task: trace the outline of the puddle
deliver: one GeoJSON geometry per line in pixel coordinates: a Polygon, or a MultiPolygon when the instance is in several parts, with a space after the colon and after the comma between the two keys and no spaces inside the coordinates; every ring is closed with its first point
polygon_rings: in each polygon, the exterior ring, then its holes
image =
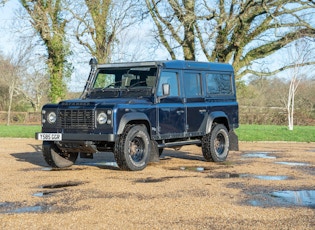
{"type": "MultiPolygon", "coordinates": [[[[203,172],[207,170],[209,170],[209,169],[202,167],[196,166],[198,167],[192,166],[188,166],[184,167],[186,166],[181,166],[179,169],[180,170],[185,171],[192,171],[199,172],[203,172]]],[[[178,169],[179,168],[175,168],[174,170],[178,170],[178,169]]]]}
{"type": "Polygon", "coordinates": [[[10,214],[17,213],[15,214],[27,213],[42,212],[46,212],[51,210],[52,209],[46,206],[37,205],[33,206],[29,206],[21,207],[19,203],[9,202],[3,202],[5,203],[0,203],[0,214],[10,214]]]}
{"type": "Polygon", "coordinates": [[[183,171],[198,172],[203,172],[211,170],[210,168],[198,166],[179,166],[181,167],[167,168],[170,170],[178,170],[183,171]]]}
{"type": "Polygon", "coordinates": [[[61,188],[70,187],[77,186],[85,183],[83,182],[64,182],[66,183],[62,183],[46,185],[41,186],[41,188],[48,189],[52,189],[61,188]]]}
{"type": "Polygon", "coordinates": [[[260,175],[253,175],[252,177],[257,179],[264,180],[269,180],[273,181],[274,179],[275,181],[286,180],[290,178],[287,176],[276,176],[260,175]]]}
{"type": "Polygon", "coordinates": [[[53,171],[53,168],[48,167],[44,167],[40,170],[45,171],[53,171]]]}
{"type": "Polygon", "coordinates": [[[250,177],[249,174],[241,174],[233,173],[219,172],[221,173],[209,174],[209,176],[207,177],[212,178],[216,178],[220,179],[227,178],[243,178],[250,177]]]}
{"type": "Polygon", "coordinates": [[[273,181],[271,180],[276,180],[276,181],[289,179],[289,177],[287,176],[279,176],[259,175],[245,174],[231,173],[221,172],[223,173],[219,173],[211,174],[208,176],[211,178],[216,178],[220,179],[229,178],[253,178],[263,180],[268,180],[273,181]]]}
{"type": "Polygon", "coordinates": [[[21,213],[28,213],[41,212],[45,212],[49,211],[49,208],[42,206],[29,206],[27,207],[23,207],[15,209],[9,210],[4,213],[6,213],[10,214],[11,213],[16,213],[20,214],[21,213]]]}
{"type": "Polygon", "coordinates": [[[310,164],[309,163],[297,162],[276,162],[274,163],[281,164],[291,166],[310,166],[310,164]]]}
{"type": "Polygon", "coordinates": [[[180,170],[195,171],[199,172],[203,172],[205,169],[202,167],[186,167],[182,166],[181,168],[180,166],[180,170]]]}
{"type": "Polygon", "coordinates": [[[156,183],[165,181],[170,179],[169,177],[159,178],[155,178],[147,177],[149,178],[139,179],[134,182],[139,183],[156,183]]]}
{"type": "Polygon", "coordinates": [[[315,209],[315,190],[307,190],[293,191],[287,190],[289,191],[278,191],[270,193],[264,194],[260,194],[261,198],[259,199],[249,201],[249,203],[253,206],[265,207],[274,206],[278,206],[291,207],[296,206],[303,207],[307,207],[315,209]]]}
{"type": "Polygon", "coordinates": [[[34,193],[33,196],[37,197],[41,197],[52,196],[50,195],[54,194],[58,192],[61,192],[61,190],[58,190],[54,191],[46,191],[34,193]]]}
{"type": "Polygon", "coordinates": [[[243,157],[250,158],[256,158],[271,159],[276,159],[276,157],[274,156],[269,156],[270,153],[268,152],[254,152],[252,153],[247,153],[242,155],[243,157]]]}

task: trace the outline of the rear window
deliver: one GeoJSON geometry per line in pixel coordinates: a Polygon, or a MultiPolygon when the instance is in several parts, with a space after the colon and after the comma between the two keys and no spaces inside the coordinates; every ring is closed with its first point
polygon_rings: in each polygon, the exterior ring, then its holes
{"type": "Polygon", "coordinates": [[[206,83],[207,95],[229,95],[233,94],[232,79],[232,75],[215,73],[210,73],[212,74],[206,74],[206,83]]]}

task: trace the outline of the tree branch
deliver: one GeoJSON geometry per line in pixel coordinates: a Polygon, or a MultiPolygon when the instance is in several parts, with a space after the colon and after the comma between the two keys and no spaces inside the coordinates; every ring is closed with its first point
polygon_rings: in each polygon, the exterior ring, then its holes
{"type": "MultiPolygon", "coordinates": [[[[256,71],[251,69],[247,69],[238,74],[238,77],[241,78],[246,75],[248,74],[252,74],[258,76],[268,77],[269,76],[273,76],[285,70],[295,68],[297,64],[293,63],[295,64],[288,65],[280,68],[273,71],[268,72],[256,71]]],[[[307,62],[298,64],[300,68],[301,67],[315,65],[315,61],[311,61],[313,62],[307,62]]]]}

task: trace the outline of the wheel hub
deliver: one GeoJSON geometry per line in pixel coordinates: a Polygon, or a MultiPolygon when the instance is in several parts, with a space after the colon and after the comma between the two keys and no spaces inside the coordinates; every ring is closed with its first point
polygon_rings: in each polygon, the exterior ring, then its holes
{"type": "Polygon", "coordinates": [[[130,155],[133,161],[138,162],[140,162],[141,161],[143,157],[144,145],[141,140],[142,139],[136,138],[134,138],[134,140],[130,142],[129,146],[130,150],[130,155]]]}

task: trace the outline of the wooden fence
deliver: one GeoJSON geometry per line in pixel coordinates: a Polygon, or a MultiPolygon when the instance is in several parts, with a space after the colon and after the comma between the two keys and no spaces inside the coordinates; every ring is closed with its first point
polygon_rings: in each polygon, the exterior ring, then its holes
{"type": "MultiPolygon", "coordinates": [[[[10,124],[41,124],[41,112],[17,112],[11,111],[10,120],[10,124]]],[[[0,124],[6,124],[7,122],[8,112],[6,111],[0,111],[0,124]]]]}

